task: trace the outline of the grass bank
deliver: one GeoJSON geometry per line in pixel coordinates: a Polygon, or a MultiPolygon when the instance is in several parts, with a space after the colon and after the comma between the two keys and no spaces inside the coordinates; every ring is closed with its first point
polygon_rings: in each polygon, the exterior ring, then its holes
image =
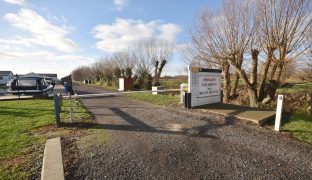
{"type": "Polygon", "coordinates": [[[312,88],[312,83],[310,82],[306,82],[304,83],[294,83],[289,85],[291,86],[287,87],[280,87],[277,89],[277,93],[293,93],[300,92],[308,90],[311,90],[312,88]]]}
{"type": "Polygon", "coordinates": [[[282,131],[290,132],[293,136],[294,137],[302,141],[312,144],[312,117],[304,114],[293,114],[292,116],[291,114],[289,121],[284,124],[282,128],[284,130],[282,131]]]}
{"type": "Polygon", "coordinates": [[[150,93],[133,93],[131,94],[126,94],[127,97],[137,100],[147,102],[152,104],[161,105],[178,104],[179,102],[179,97],[181,96],[175,95],[167,95],[163,94],[159,95],[154,95],[150,93]]]}
{"type": "MultiPolygon", "coordinates": [[[[51,136],[57,136],[61,134],[66,134],[66,129],[62,128],[56,129],[54,127],[55,121],[53,99],[48,99],[44,100],[29,100],[7,101],[1,101],[0,104],[0,179],[34,179],[38,176],[41,166],[45,140],[51,136]],[[52,128],[54,132],[53,134],[47,134],[52,128]]],[[[80,104],[73,107],[75,112],[74,119],[78,121],[82,121],[84,120],[89,121],[90,116],[80,104]]],[[[61,116],[64,123],[69,119],[67,102],[65,100],[61,116]]]]}

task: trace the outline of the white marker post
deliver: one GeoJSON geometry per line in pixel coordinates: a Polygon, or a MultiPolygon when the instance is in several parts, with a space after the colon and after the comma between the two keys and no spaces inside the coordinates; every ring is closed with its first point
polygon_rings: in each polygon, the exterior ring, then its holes
{"type": "Polygon", "coordinates": [[[282,115],[283,105],[284,95],[278,95],[278,99],[276,112],[275,125],[274,130],[276,131],[280,131],[281,121],[282,115]]]}
{"type": "Polygon", "coordinates": [[[184,96],[185,94],[184,89],[188,87],[188,84],[186,83],[182,83],[180,86],[180,103],[183,104],[184,102],[184,96]]]}

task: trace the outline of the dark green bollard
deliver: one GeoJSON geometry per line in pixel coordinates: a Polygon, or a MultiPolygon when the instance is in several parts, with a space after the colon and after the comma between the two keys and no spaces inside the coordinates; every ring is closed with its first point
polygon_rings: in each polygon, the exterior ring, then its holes
{"type": "Polygon", "coordinates": [[[54,107],[55,113],[56,127],[60,127],[60,121],[61,123],[60,114],[60,99],[58,95],[56,94],[54,94],[54,107]]]}

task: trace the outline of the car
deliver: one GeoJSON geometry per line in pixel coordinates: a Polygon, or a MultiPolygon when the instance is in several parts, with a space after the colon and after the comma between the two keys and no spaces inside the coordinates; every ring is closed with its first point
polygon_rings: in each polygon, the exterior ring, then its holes
{"type": "Polygon", "coordinates": [[[47,81],[46,81],[44,76],[34,75],[27,75],[23,76],[16,77],[11,81],[8,84],[9,90],[8,92],[13,94],[14,95],[28,94],[26,95],[42,94],[52,92],[53,92],[53,86],[47,81]]]}

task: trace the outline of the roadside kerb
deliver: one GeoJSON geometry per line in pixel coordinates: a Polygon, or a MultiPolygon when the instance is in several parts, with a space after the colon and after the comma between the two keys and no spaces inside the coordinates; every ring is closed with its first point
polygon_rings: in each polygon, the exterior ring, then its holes
{"type": "Polygon", "coordinates": [[[43,162],[41,174],[41,180],[64,180],[64,172],[62,156],[61,141],[60,136],[56,138],[48,139],[45,146],[43,162]]]}

